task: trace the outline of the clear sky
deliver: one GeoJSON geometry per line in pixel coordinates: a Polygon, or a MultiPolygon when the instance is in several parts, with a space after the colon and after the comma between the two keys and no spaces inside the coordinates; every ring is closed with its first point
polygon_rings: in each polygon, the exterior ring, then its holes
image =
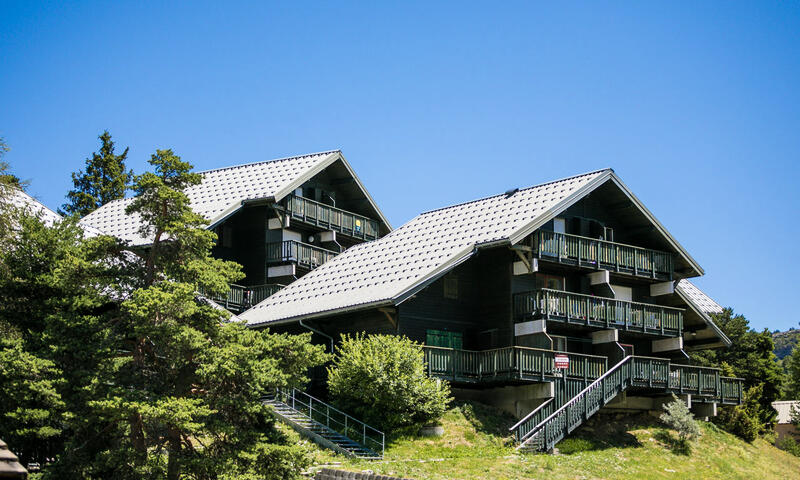
{"type": "Polygon", "coordinates": [[[422,211],[604,167],[613,169],[707,271],[696,283],[720,303],[746,315],[756,328],[783,329],[798,326],[800,249],[800,4],[796,2],[568,2],[483,2],[280,2],[77,2],[67,5],[0,0],[0,132],[12,149],[6,158],[20,177],[31,180],[30,191],[51,208],[59,207],[71,185],[70,176],[98,146],[97,134],[108,128],[120,147],[130,146],[130,165],[140,173],[156,148],[170,148],[201,170],[340,147],[395,227],[422,211]]]}

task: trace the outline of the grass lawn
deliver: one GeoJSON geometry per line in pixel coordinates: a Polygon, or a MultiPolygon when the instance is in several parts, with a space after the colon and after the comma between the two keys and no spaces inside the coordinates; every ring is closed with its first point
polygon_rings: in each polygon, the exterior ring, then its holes
{"type": "Polygon", "coordinates": [[[515,420],[488,407],[468,402],[450,409],[443,419],[446,434],[438,438],[423,438],[415,436],[399,436],[388,443],[384,460],[375,462],[352,460],[313,448],[317,464],[341,463],[334,468],[356,471],[370,470],[376,473],[406,477],[418,480],[461,479],[650,479],[800,479],[800,459],[778,449],[761,439],[749,444],[702,421],[702,436],[686,451],[676,446],[676,434],[659,424],[658,420],[646,415],[618,418],[606,415],[596,416],[588,423],[558,445],[559,455],[517,454],[506,429],[515,420]]]}

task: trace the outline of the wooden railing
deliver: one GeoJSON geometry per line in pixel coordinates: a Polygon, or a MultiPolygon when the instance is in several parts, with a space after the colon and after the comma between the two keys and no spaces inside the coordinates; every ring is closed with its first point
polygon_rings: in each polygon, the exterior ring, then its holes
{"type": "Polygon", "coordinates": [[[616,328],[647,333],[678,335],[683,330],[683,309],[650,304],[620,300],[548,289],[540,289],[514,295],[514,312],[518,322],[535,317],[575,324],[607,328],[616,328]]]}
{"type": "Polygon", "coordinates": [[[289,195],[286,201],[286,210],[292,218],[323,228],[336,231],[348,236],[364,240],[373,240],[379,237],[379,222],[375,220],[303,197],[295,195],[289,195]]]}
{"type": "Polygon", "coordinates": [[[271,263],[294,262],[306,268],[312,269],[326,262],[337,255],[339,253],[336,252],[293,240],[287,240],[287,241],[267,243],[267,262],[271,263]]]}
{"type": "MultiPolygon", "coordinates": [[[[238,313],[264,300],[284,287],[284,285],[278,284],[267,284],[255,286],[244,286],[230,283],[228,291],[224,294],[208,295],[209,298],[227,309],[238,313]]],[[[202,288],[199,293],[206,294],[202,288]]]]}
{"type": "Polygon", "coordinates": [[[373,458],[383,458],[385,446],[385,433],[345,413],[326,403],[299,390],[293,389],[278,389],[272,394],[279,400],[294,409],[306,415],[313,420],[341,434],[359,444],[375,454],[373,458]]]}
{"type": "Polygon", "coordinates": [[[592,380],[603,374],[607,366],[607,357],[562,352],[517,346],[478,351],[429,346],[423,346],[428,375],[432,377],[442,378],[457,382],[472,383],[506,380],[542,380],[562,376],[565,371],[555,368],[555,355],[567,355],[569,359],[569,366],[566,370],[567,377],[592,380]]]}
{"type": "Polygon", "coordinates": [[[539,258],[578,265],[589,268],[601,269],[643,277],[658,279],[672,280],[674,271],[674,259],[671,253],[586,237],[575,235],[539,230],[534,234],[534,247],[539,258]]]}
{"type": "Polygon", "coordinates": [[[613,367],[534,426],[531,420],[542,418],[538,408],[511,429],[521,449],[548,450],[623,391],[630,387],[639,387],[677,393],[696,393],[701,399],[734,404],[741,403],[743,380],[738,378],[720,377],[718,369],[681,365],[672,365],[668,359],[634,356],[628,356],[613,367]],[[688,380],[689,385],[684,387],[684,378],[697,378],[696,382],[688,380]]]}
{"type": "Polygon", "coordinates": [[[247,287],[250,292],[250,296],[249,301],[251,305],[255,305],[281,290],[286,285],[278,284],[264,284],[262,285],[247,287]]]}

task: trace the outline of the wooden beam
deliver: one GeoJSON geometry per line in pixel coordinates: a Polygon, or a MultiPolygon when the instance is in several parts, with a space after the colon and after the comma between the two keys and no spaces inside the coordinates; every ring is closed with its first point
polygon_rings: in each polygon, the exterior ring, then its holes
{"type": "Polygon", "coordinates": [[[398,326],[396,318],[394,317],[396,314],[396,310],[393,308],[382,307],[377,309],[379,312],[383,313],[389,322],[397,332],[398,326]]]}

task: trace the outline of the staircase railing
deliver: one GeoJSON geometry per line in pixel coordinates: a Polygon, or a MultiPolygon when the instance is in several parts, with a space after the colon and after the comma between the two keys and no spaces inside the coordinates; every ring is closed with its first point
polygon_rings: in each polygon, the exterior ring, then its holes
{"type": "Polygon", "coordinates": [[[519,443],[525,440],[532,430],[546,418],[552,414],[555,407],[555,398],[550,398],[541,404],[509,429],[513,433],[515,440],[519,443]]]}
{"type": "Polygon", "coordinates": [[[514,436],[522,441],[517,449],[534,446],[544,450],[548,450],[614,397],[628,386],[630,381],[630,367],[633,357],[629,355],[597,379],[535,426],[527,430],[528,423],[519,423],[514,436]]]}
{"type": "Polygon", "coordinates": [[[313,420],[347,437],[373,452],[378,456],[383,457],[385,446],[385,433],[371,426],[302,391],[295,389],[288,390],[278,389],[275,393],[278,399],[292,408],[306,415],[313,420]]]}
{"type": "Polygon", "coordinates": [[[627,356],[561,406],[553,411],[554,402],[543,404],[513,426],[511,430],[520,445],[516,448],[534,448],[547,451],[620,393],[631,386],[660,390],[666,392],[689,393],[704,401],[711,400],[729,404],[741,404],[743,379],[727,377],[721,377],[719,369],[714,368],[684,365],[673,365],[668,359],[639,356],[627,356]],[[549,415],[544,414],[550,409],[549,415]]]}

